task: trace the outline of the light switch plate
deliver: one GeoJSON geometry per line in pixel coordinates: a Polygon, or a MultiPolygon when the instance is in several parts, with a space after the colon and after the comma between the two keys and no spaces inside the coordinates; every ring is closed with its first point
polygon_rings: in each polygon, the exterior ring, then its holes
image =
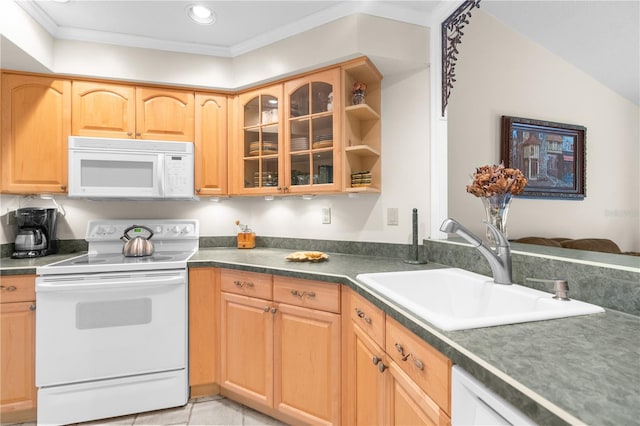
{"type": "Polygon", "coordinates": [[[331,224],[331,209],[327,207],[323,208],[322,209],[322,224],[331,224]]]}
{"type": "Polygon", "coordinates": [[[387,211],[387,225],[393,226],[397,226],[398,224],[398,208],[388,208],[387,211]]]}

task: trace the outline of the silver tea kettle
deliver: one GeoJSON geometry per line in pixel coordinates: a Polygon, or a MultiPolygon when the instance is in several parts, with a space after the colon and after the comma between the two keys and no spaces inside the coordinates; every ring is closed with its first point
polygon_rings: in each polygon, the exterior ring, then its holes
{"type": "Polygon", "coordinates": [[[149,227],[138,225],[132,225],[124,231],[124,235],[120,239],[125,242],[122,253],[126,257],[138,257],[149,256],[153,254],[154,250],[153,244],[150,240],[153,235],[153,231],[149,227]],[[138,233],[141,229],[147,230],[149,234],[146,238],[142,236],[130,236],[128,233],[136,229],[138,233]]]}

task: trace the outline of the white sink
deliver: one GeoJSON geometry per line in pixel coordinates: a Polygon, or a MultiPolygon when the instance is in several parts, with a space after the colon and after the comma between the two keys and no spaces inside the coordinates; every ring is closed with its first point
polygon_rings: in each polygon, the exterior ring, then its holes
{"type": "Polygon", "coordinates": [[[493,283],[492,278],[457,268],[445,268],[428,270],[359,274],[356,278],[368,288],[437,327],[445,331],[460,330],[560,318],[605,312],[601,307],[576,300],[564,301],[553,299],[551,294],[515,284],[505,285],[493,283]]]}

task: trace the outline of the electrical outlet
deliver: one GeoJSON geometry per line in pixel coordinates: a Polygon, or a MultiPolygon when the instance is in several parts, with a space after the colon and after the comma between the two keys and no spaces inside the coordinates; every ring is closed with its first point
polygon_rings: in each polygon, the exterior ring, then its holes
{"type": "Polygon", "coordinates": [[[322,224],[331,224],[331,209],[327,207],[323,208],[322,209],[322,224]]]}
{"type": "Polygon", "coordinates": [[[387,211],[387,225],[396,226],[398,225],[398,208],[388,208],[387,211]]]}

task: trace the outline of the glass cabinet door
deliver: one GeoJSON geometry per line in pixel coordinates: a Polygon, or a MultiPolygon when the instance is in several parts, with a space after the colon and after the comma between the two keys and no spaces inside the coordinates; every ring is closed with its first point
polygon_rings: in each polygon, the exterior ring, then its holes
{"type": "Polygon", "coordinates": [[[244,192],[277,192],[280,184],[280,163],[279,159],[280,151],[279,98],[278,93],[256,93],[243,100],[242,135],[242,163],[243,179],[242,186],[244,192]]]}
{"type": "Polygon", "coordinates": [[[336,106],[332,99],[339,97],[339,74],[330,71],[305,79],[300,79],[287,85],[285,90],[288,95],[288,117],[286,129],[288,183],[290,192],[314,192],[326,190],[335,190],[336,175],[334,169],[337,156],[339,152],[338,148],[334,142],[334,134],[338,128],[333,111],[336,106]]]}

